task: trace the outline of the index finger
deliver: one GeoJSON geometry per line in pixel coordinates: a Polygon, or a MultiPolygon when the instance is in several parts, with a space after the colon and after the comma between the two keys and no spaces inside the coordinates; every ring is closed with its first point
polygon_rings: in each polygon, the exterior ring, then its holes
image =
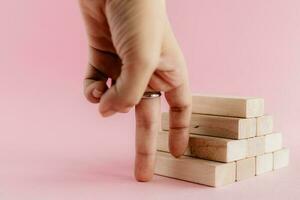
{"type": "Polygon", "coordinates": [[[143,99],[137,104],[135,108],[136,122],[136,146],[135,169],[135,176],[138,181],[149,181],[153,176],[154,167],[155,163],[156,141],[157,136],[160,126],[160,96],[155,98],[147,99],[143,99]]]}

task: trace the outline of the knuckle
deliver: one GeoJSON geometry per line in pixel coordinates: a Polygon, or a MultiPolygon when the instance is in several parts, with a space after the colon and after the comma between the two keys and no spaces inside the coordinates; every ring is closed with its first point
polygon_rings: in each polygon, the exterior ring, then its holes
{"type": "Polygon", "coordinates": [[[190,108],[190,104],[186,104],[188,103],[176,106],[172,106],[170,107],[170,111],[175,112],[182,112],[190,108]]]}
{"type": "Polygon", "coordinates": [[[170,129],[170,133],[175,134],[181,134],[185,133],[189,131],[189,127],[187,125],[183,125],[181,126],[172,126],[168,129],[170,129]]]}
{"type": "Polygon", "coordinates": [[[142,118],[143,119],[137,119],[136,121],[136,125],[138,128],[147,129],[145,130],[150,130],[154,129],[154,130],[159,126],[159,122],[154,120],[142,118]]]}

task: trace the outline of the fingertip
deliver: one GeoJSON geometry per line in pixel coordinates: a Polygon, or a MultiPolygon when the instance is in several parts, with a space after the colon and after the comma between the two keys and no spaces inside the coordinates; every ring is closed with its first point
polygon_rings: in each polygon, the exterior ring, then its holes
{"type": "Polygon", "coordinates": [[[135,164],[134,172],[135,178],[137,181],[142,182],[147,182],[153,179],[155,164],[156,163],[155,158],[155,154],[136,153],[135,164]]]}
{"type": "Polygon", "coordinates": [[[92,94],[93,93],[88,90],[85,90],[84,93],[84,95],[89,102],[91,103],[95,103],[95,104],[100,102],[100,98],[101,97],[97,98],[92,94]]]}
{"type": "Polygon", "coordinates": [[[101,97],[103,93],[96,88],[94,90],[93,88],[92,94],[94,98],[99,99],[101,98],[99,97],[101,97]]]}
{"type": "Polygon", "coordinates": [[[170,151],[171,155],[175,157],[175,158],[179,158],[184,155],[184,154],[186,150],[186,148],[180,148],[182,149],[178,148],[170,148],[170,151]]]}
{"type": "Polygon", "coordinates": [[[172,151],[171,150],[171,155],[176,158],[181,158],[179,157],[183,156],[184,152],[178,152],[174,151],[176,152],[172,151]]]}
{"type": "Polygon", "coordinates": [[[94,81],[86,80],[86,85],[84,87],[84,94],[87,100],[92,103],[99,103],[104,93],[107,89],[106,83],[102,81],[94,81]],[[91,82],[88,82],[89,81],[91,82]]]}
{"type": "Polygon", "coordinates": [[[153,178],[153,173],[149,173],[145,174],[139,172],[135,172],[135,179],[139,182],[148,182],[152,180],[153,178]]]}
{"type": "Polygon", "coordinates": [[[172,155],[176,158],[178,158],[182,156],[186,152],[188,145],[189,140],[188,138],[188,134],[182,133],[175,133],[171,134],[170,133],[169,142],[169,148],[171,155],[172,155]]]}

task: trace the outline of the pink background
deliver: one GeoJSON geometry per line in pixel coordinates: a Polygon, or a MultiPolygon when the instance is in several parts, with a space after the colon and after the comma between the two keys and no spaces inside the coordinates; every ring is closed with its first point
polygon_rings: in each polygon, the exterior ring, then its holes
{"type": "Polygon", "coordinates": [[[76,1],[63,1],[20,0],[16,1],[2,1],[0,9],[1,36],[0,41],[0,162],[0,199],[56,200],[99,199],[215,199],[294,199],[300,194],[299,157],[300,123],[299,119],[300,105],[299,87],[300,83],[300,0],[228,0],[224,1],[210,0],[168,0],[168,9],[170,18],[189,65],[191,85],[194,92],[256,96],[264,97],[266,101],[266,110],[275,117],[276,129],[283,132],[285,145],[291,148],[291,166],[287,168],[225,187],[217,189],[155,176],[151,183],[136,183],[132,175],[134,152],[134,122],[133,113],[118,115],[108,119],[102,119],[98,114],[95,106],[86,102],[82,94],[82,79],[87,58],[85,34],[76,1]]]}

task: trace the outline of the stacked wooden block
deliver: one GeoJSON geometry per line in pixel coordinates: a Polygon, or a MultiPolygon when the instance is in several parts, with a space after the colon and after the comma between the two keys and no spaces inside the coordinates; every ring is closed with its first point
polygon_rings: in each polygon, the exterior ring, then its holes
{"type": "Polygon", "coordinates": [[[184,156],[175,159],[169,152],[168,141],[169,118],[168,113],[162,113],[162,130],[159,134],[157,148],[158,148],[155,172],[156,174],[169,177],[197,183],[215,187],[224,185],[252,177],[287,166],[289,161],[289,149],[282,147],[282,133],[273,131],[273,120],[272,116],[264,114],[264,100],[260,98],[231,97],[195,95],[193,97],[192,114],[190,126],[190,132],[189,145],[184,156]]]}

